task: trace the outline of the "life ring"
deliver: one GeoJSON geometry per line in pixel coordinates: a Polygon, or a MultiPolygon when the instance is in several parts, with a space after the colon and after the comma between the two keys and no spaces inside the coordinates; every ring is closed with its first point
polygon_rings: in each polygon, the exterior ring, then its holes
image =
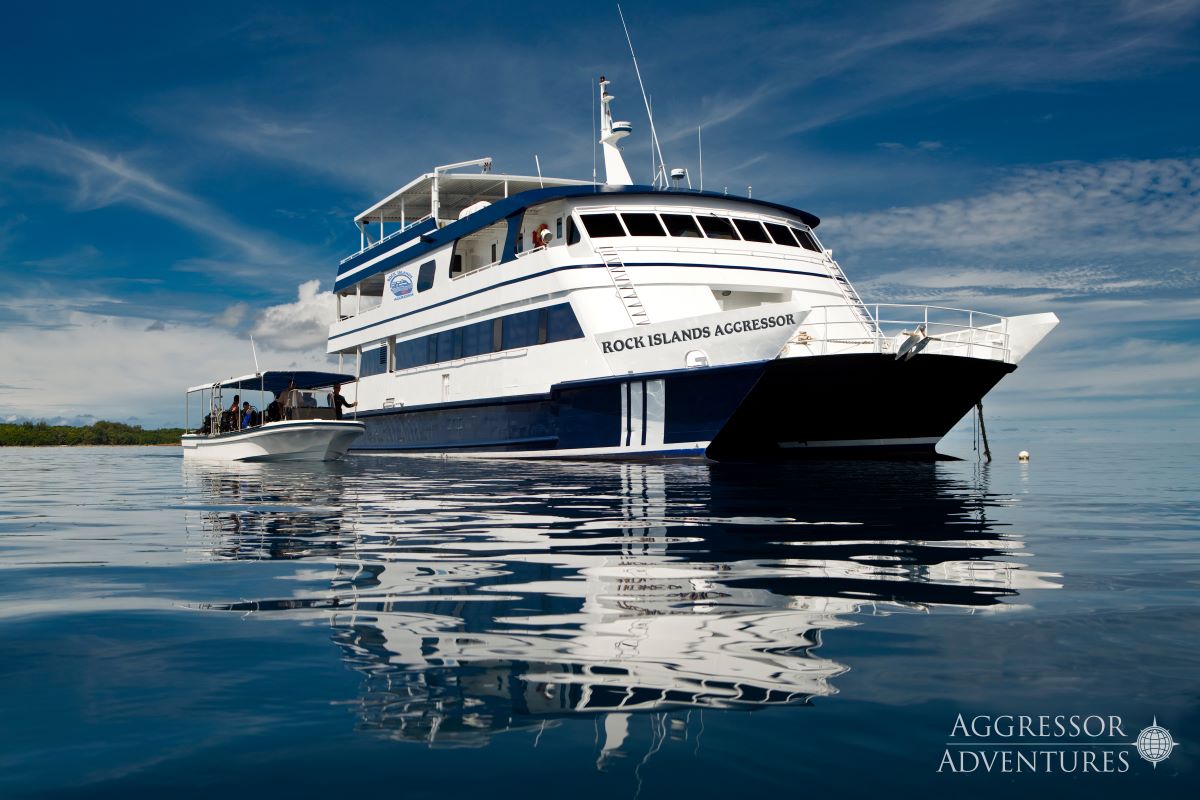
{"type": "Polygon", "coordinates": [[[543,231],[549,231],[549,224],[543,223],[533,232],[533,246],[536,247],[546,246],[547,242],[542,239],[543,231]]]}

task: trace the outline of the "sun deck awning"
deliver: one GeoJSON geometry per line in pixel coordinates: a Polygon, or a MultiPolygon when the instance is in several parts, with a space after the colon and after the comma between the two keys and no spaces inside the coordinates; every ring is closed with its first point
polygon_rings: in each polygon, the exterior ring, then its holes
{"type": "Polygon", "coordinates": [[[301,370],[291,371],[279,370],[246,375],[192,387],[186,390],[189,393],[212,389],[214,384],[223,389],[229,388],[249,390],[263,390],[277,393],[286,389],[294,382],[296,389],[304,390],[327,387],[337,384],[355,382],[355,375],[328,372],[301,370]]]}
{"type": "Polygon", "coordinates": [[[591,181],[488,173],[474,173],[433,172],[422,175],[355,217],[356,224],[386,222],[410,222],[432,214],[434,194],[436,188],[439,219],[456,219],[465,208],[481,201],[493,203],[520,192],[547,187],[590,185],[591,181]]]}

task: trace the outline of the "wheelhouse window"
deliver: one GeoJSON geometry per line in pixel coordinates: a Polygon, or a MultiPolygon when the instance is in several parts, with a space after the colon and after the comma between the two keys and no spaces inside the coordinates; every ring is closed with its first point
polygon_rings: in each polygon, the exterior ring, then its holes
{"type": "Polygon", "coordinates": [[[432,288],[434,282],[436,263],[433,259],[422,264],[419,269],[417,285],[417,292],[420,293],[432,288]]]}
{"type": "Polygon", "coordinates": [[[796,240],[792,235],[790,228],[784,225],[769,222],[764,224],[774,242],[780,245],[792,247],[800,247],[796,240]]]}
{"type": "Polygon", "coordinates": [[[590,237],[594,238],[621,237],[626,235],[625,231],[617,214],[613,213],[606,214],[583,214],[581,218],[590,237]]]}
{"type": "Polygon", "coordinates": [[[698,218],[702,227],[708,238],[716,239],[735,240],[739,238],[732,224],[729,219],[723,217],[713,216],[700,216],[698,218]]]}
{"type": "Polygon", "coordinates": [[[738,231],[743,239],[749,242],[770,243],[771,241],[761,222],[753,220],[734,218],[733,221],[738,231]]]}
{"type": "Polygon", "coordinates": [[[815,252],[821,252],[821,248],[815,238],[810,231],[803,229],[793,229],[793,233],[799,241],[803,248],[815,252]]]}
{"type": "Polygon", "coordinates": [[[700,229],[692,215],[678,214],[662,214],[662,220],[670,236],[689,238],[703,238],[700,229]]]}
{"type": "Polygon", "coordinates": [[[621,215],[630,236],[666,236],[666,231],[655,213],[622,213],[621,215]]]}

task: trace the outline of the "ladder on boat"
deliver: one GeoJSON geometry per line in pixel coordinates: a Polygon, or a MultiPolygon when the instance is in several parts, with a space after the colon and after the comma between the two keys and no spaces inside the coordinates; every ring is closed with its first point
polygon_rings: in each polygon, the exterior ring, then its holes
{"type": "Polygon", "coordinates": [[[844,298],[854,311],[858,318],[865,324],[872,335],[879,333],[878,324],[857,292],[847,278],[837,261],[829,255],[827,258],[831,276],[837,283],[844,298]]]}
{"type": "Polygon", "coordinates": [[[637,325],[645,325],[650,324],[650,320],[617,249],[610,246],[600,246],[595,249],[605,266],[611,280],[632,322],[637,325]]]}

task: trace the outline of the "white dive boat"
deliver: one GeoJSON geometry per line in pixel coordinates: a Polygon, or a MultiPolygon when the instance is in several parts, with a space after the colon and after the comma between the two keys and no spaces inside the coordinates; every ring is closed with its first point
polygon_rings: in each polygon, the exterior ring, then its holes
{"type": "Polygon", "coordinates": [[[340,263],[335,284],[339,317],[329,330],[328,351],[357,363],[359,417],[367,433],[352,446],[367,451],[488,453],[514,457],[638,457],[691,453],[723,461],[874,454],[934,457],[936,443],[1059,322],[1052,313],[1011,317],[929,306],[865,304],[814,231],[820,220],[808,212],[758,199],[667,186],[663,163],[654,186],[633,185],[617,145],[632,126],[613,119],[607,81],[599,80],[605,183],[492,173],[491,158],[434,168],[355,217],[362,249],[340,263]]]}
{"type": "Polygon", "coordinates": [[[193,394],[200,394],[200,407],[209,409],[199,430],[183,435],[181,442],[185,458],[225,461],[326,461],[340,459],[365,430],[363,422],[341,419],[331,393],[324,390],[339,384],[354,382],[354,375],[307,371],[268,371],[189,388],[185,405],[190,415],[190,399],[193,394]],[[240,393],[226,407],[227,389],[275,396],[269,404],[260,401],[261,412],[252,406],[243,414],[240,393]]]}

